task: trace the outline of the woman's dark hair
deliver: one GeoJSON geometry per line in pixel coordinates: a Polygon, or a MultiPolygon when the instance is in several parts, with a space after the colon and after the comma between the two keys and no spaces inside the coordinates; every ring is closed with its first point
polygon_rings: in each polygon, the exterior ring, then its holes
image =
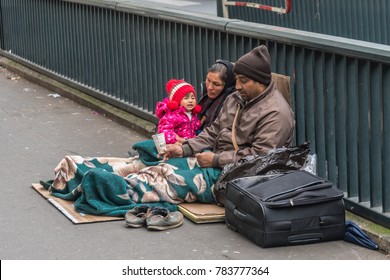
{"type": "Polygon", "coordinates": [[[235,85],[235,79],[233,71],[233,65],[231,62],[224,60],[218,59],[208,70],[208,74],[209,72],[214,73],[219,73],[221,79],[225,84],[224,90],[235,85]]]}
{"type": "Polygon", "coordinates": [[[214,63],[208,70],[208,74],[209,72],[214,73],[219,73],[220,75],[221,80],[225,83],[227,78],[227,68],[224,64],[220,63],[214,63]]]}

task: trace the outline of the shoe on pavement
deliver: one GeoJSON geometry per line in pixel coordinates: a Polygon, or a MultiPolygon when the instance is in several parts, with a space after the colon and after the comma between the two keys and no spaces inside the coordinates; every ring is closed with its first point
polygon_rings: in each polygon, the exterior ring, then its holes
{"type": "Polygon", "coordinates": [[[145,223],[146,217],[149,215],[150,211],[150,207],[148,206],[138,206],[126,212],[125,217],[125,221],[127,226],[133,227],[135,228],[142,227],[145,223]]]}
{"type": "Polygon", "coordinates": [[[179,226],[183,224],[183,222],[184,218],[182,213],[178,211],[172,212],[171,212],[164,208],[158,208],[152,208],[149,215],[147,216],[146,221],[147,229],[152,230],[160,230],[160,231],[178,227],[179,226]]]}

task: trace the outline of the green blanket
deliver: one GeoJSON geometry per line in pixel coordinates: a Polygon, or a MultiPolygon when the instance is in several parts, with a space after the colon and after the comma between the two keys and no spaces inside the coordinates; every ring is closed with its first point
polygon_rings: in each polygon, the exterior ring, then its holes
{"type": "Polygon", "coordinates": [[[53,196],[74,201],[74,206],[77,211],[96,215],[119,216],[124,216],[127,211],[139,205],[161,206],[175,212],[179,203],[196,201],[208,203],[214,202],[213,189],[221,170],[214,168],[199,168],[195,158],[174,158],[164,162],[159,158],[153,141],[147,140],[135,144],[132,148],[139,152],[140,157],[128,158],[84,157],[78,156],[67,156],[55,167],[55,179],[47,185],[53,196]]]}

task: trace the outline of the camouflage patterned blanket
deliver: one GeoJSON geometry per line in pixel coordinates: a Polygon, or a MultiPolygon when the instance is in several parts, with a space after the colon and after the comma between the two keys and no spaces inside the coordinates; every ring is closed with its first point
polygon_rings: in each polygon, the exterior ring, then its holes
{"type": "Polygon", "coordinates": [[[175,158],[164,162],[159,158],[153,141],[147,140],[135,144],[132,148],[139,152],[139,157],[128,158],[96,157],[66,156],[55,168],[55,178],[49,184],[45,184],[53,195],[60,198],[74,201],[75,209],[80,212],[97,215],[118,216],[124,216],[127,211],[137,206],[145,204],[152,206],[162,206],[167,208],[171,211],[176,211],[179,203],[196,201],[208,203],[215,201],[213,194],[214,185],[218,178],[221,170],[214,168],[199,168],[195,158],[175,158]]]}

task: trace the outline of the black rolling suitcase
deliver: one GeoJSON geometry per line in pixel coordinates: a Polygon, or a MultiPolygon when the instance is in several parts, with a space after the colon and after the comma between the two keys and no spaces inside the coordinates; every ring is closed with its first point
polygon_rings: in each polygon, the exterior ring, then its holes
{"type": "Polygon", "coordinates": [[[225,210],[227,227],[240,233],[261,247],[273,247],[343,239],[345,232],[345,212],[343,200],[343,192],[330,182],[324,179],[304,171],[293,171],[268,179],[263,175],[235,179],[229,182],[226,191],[225,210]]]}

